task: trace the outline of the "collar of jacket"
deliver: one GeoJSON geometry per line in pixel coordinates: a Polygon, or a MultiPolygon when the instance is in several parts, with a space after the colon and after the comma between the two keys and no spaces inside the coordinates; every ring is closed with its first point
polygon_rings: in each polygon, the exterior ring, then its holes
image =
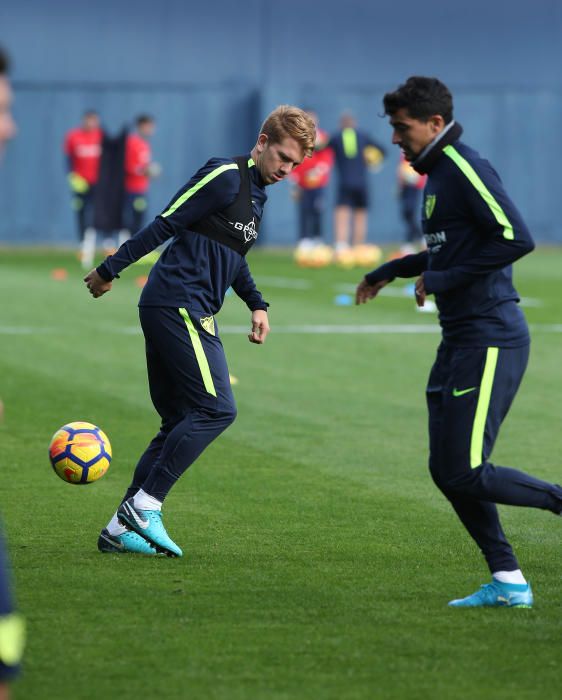
{"type": "Polygon", "coordinates": [[[444,148],[460,138],[463,131],[463,127],[453,119],[444,129],[421,153],[412,163],[412,167],[420,174],[426,174],[431,170],[441,155],[444,148]]]}
{"type": "Polygon", "coordinates": [[[249,167],[250,176],[258,187],[265,189],[266,184],[263,179],[257,165],[250,154],[248,154],[248,161],[251,161],[253,165],[249,167]]]}

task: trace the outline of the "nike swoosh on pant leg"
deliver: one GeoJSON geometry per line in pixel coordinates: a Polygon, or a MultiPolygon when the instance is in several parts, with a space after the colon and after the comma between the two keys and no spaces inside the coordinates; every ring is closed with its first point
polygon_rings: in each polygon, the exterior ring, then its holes
{"type": "Polygon", "coordinates": [[[472,387],[463,390],[459,390],[455,388],[453,388],[452,393],[453,397],[459,397],[476,390],[477,387],[472,387]]]}

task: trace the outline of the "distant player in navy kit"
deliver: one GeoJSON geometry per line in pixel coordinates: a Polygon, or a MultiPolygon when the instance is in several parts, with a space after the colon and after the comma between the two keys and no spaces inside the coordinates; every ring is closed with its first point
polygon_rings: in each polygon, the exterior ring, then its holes
{"type": "Polygon", "coordinates": [[[152,401],[161,418],[161,428],[139,460],[131,484],[118,510],[99,536],[98,547],[103,552],[165,553],[171,556],[182,556],[182,551],[169,537],[162,523],[161,506],[171,487],[209,444],[234,421],[236,413],[225,355],[214,317],[221,307],[230,286],[252,311],[249,342],[262,344],[269,331],[267,304],[254,284],[245,256],[257,238],[266,198],[265,186],[282,181],[315,147],[315,126],[313,120],[299,108],[283,105],[273,111],[263,123],[257,142],[250,154],[235,158],[214,158],[208,161],[175,196],[162,214],[121,246],[117,252],[88,274],[84,280],[93,296],[98,297],[111,289],[113,279],[126,267],[172,237],[171,242],[153,268],[139,302],[139,315],[145,339],[149,384],[152,401]]]}
{"type": "Polygon", "coordinates": [[[400,147],[417,172],[429,176],[424,195],[423,230],[429,250],[386,263],[367,275],[357,287],[356,303],[365,303],[396,277],[418,277],[415,286],[418,305],[422,306],[427,294],[435,294],[443,336],[427,386],[430,444],[429,468],[434,479],[485,556],[493,581],[468,597],[449,602],[454,607],[493,606],[532,607],[534,595],[503,532],[495,503],[531,507],[562,513],[562,488],[507,467],[495,466],[488,461],[499,430],[522,380],[529,354],[529,332],[512,283],[512,263],[535,248],[530,233],[490,163],[459,140],[463,129],[453,118],[453,98],[445,85],[435,78],[411,77],[397,91],[385,94],[383,104],[393,130],[392,142],[400,147]]]}

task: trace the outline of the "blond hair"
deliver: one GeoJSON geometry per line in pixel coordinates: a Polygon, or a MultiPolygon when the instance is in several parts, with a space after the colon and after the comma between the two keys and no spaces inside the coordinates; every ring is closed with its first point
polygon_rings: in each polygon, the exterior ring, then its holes
{"type": "Polygon", "coordinates": [[[313,153],[316,136],[316,126],[312,117],[305,111],[295,106],[289,105],[280,105],[268,115],[261,127],[260,133],[266,134],[272,143],[280,143],[284,138],[289,137],[293,138],[303,149],[305,156],[309,157],[313,153]]]}

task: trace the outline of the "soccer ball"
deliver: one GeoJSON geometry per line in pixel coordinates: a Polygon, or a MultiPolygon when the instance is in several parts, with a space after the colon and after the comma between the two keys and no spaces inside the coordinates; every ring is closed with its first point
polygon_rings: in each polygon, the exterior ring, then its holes
{"type": "Polygon", "coordinates": [[[100,479],[108,470],[112,456],[111,445],[106,435],[99,427],[87,422],[75,421],[62,426],[54,435],[49,446],[49,455],[52,467],[57,475],[63,480],[73,484],[88,484],[100,479]]]}
{"type": "Polygon", "coordinates": [[[377,245],[371,244],[364,244],[355,247],[354,251],[355,257],[355,261],[358,266],[373,268],[379,263],[382,257],[382,251],[377,245]]]}

